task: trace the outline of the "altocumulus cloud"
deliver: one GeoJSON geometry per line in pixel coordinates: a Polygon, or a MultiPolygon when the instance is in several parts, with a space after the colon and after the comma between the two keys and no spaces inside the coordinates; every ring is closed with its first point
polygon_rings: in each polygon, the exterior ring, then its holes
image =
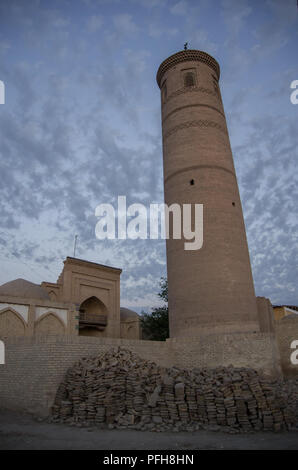
{"type": "Polygon", "coordinates": [[[183,47],[184,42],[215,55],[222,68],[221,85],[242,200],[257,295],[269,296],[273,302],[297,303],[297,170],[297,109],[289,101],[289,83],[298,77],[298,72],[293,62],[297,40],[297,16],[294,1],[253,2],[244,0],[205,1],[133,0],[126,1],[76,0],[71,8],[67,1],[10,0],[0,2],[0,79],[6,83],[6,104],[0,108],[0,128],[1,214],[0,233],[1,283],[21,276],[38,283],[44,280],[55,281],[62,267],[62,260],[72,253],[74,234],[79,236],[77,256],[93,261],[123,268],[121,297],[123,305],[141,310],[156,306],[159,278],[166,274],[165,243],[160,240],[96,240],[94,230],[96,221],[95,206],[106,201],[116,205],[117,195],[126,195],[128,204],[138,201],[146,205],[163,200],[162,158],[159,91],[154,78],[161,61],[183,47]]]}

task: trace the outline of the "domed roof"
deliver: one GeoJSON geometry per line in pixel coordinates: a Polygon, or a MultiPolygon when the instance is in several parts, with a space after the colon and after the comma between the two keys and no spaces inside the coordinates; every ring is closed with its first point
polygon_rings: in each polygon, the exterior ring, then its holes
{"type": "Polygon", "coordinates": [[[140,316],[136,312],[127,308],[121,307],[120,308],[120,319],[123,320],[132,319],[136,319],[140,316]]]}
{"type": "Polygon", "coordinates": [[[39,285],[31,282],[20,278],[15,280],[8,282],[0,286],[0,295],[5,295],[5,296],[25,298],[44,299],[49,300],[49,296],[46,290],[39,285]]]}

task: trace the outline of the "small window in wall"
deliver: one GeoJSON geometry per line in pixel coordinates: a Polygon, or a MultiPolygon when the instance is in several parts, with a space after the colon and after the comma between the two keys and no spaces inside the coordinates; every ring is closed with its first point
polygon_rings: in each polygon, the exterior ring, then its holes
{"type": "Polygon", "coordinates": [[[49,294],[48,294],[51,301],[57,301],[57,296],[55,292],[51,291],[50,290],[49,294]]]}
{"type": "Polygon", "coordinates": [[[193,72],[187,72],[184,76],[184,87],[190,87],[195,86],[195,77],[193,72]]]}

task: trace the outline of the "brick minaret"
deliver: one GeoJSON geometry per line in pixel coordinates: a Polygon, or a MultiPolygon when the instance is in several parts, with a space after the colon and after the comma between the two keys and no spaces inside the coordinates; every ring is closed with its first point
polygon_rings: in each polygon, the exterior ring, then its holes
{"type": "Polygon", "coordinates": [[[218,84],[220,69],[216,60],[204,52],[196,50],[187,50],[176,53],[165,60],[160,66],[157,73],[157,82],[161,90],[165,204],[204,204],[204,238],[203,247],[196,251],[185,251],[184,240],[167,239],[167,260],[169,299],[170,337],[187,337],[210,333],[259,331],[256,302],[241,204],[224,111],[218,84]]]}

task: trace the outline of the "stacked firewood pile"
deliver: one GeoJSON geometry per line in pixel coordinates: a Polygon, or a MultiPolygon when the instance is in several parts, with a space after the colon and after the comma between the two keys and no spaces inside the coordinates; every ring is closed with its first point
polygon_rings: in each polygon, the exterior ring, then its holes
{"type": "Polygon", "coordinates": [[[271,381],[260,376],[255,370],[247,368],[221,367],[213,369],[195,369],[163,368],[154,363],[140,358],[129,350],[118,348],[100,354],[96,357],[82,359],[69,369],[64,380],[58,389],[52,411],[52,422],[63,422],[80,426],[101,426],[107,424],[111,427],[161,431],[171,429],[175,431],[203,429],[218,430],[222,429],[231,432],[250,432],[256,430],[278,430],[298,429],[298,380],[286,381],[277,380],[271,381]]]}

